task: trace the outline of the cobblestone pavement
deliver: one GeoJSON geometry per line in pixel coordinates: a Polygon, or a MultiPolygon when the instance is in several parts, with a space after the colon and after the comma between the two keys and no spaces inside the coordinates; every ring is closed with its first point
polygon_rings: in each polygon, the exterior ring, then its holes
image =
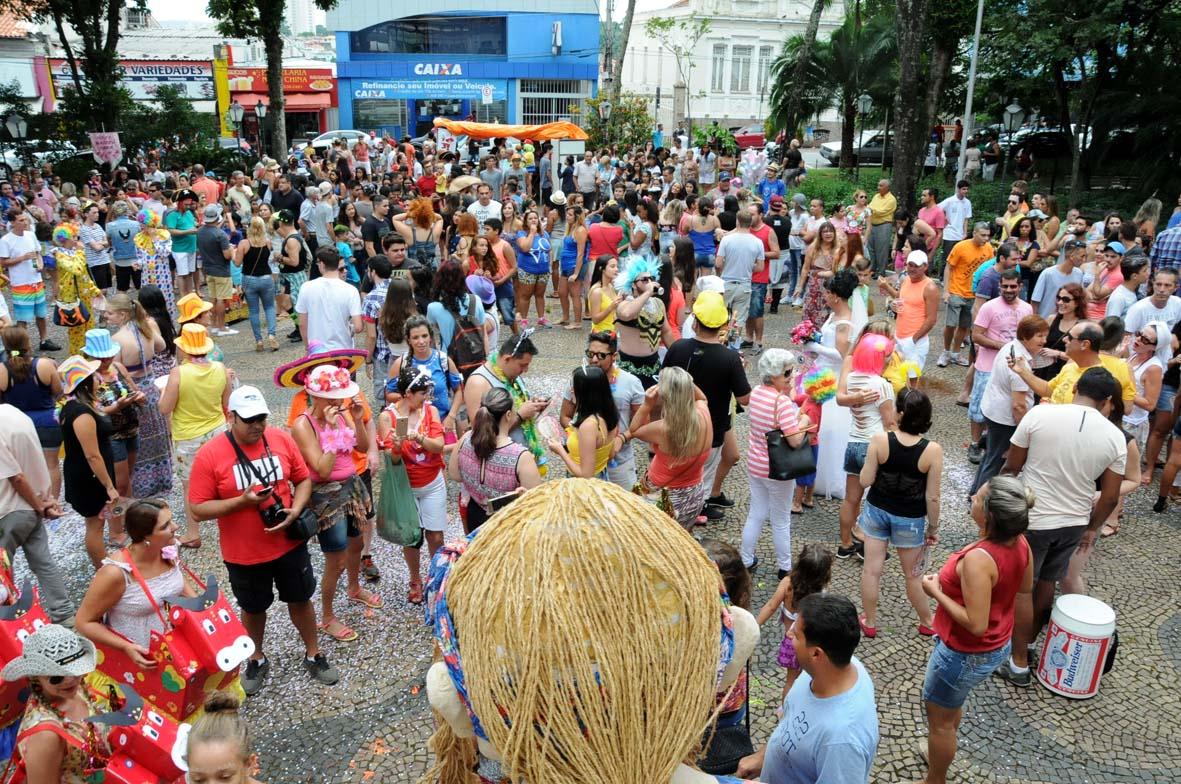
{"type": "MultiPolygon", "coordinates": [[[[1118,662],[1093,700],[1072,702],[1037,686],[1022,691],[992,678],[974,691],[966,707],[953,781],[1019,783],[1181,782],[1181,691],[1181,580],[1178,514],[1153,515],[1149,490],[1131,496],[1121,534],[1101,541],[1091,567],[1092,594],[1115,607],[1121,636],[1118,662]]],[[[399,551],[379,540],[375,556],[383,576],[377,588],[386,606],[375,612],[350,604],[338,611],[361,634],[358,643],[324,642],[324,648],[343,675],[340,684],[330,688],[312,684],[299,665],[300,644],[279,603],[273,608],[265,647],[273,665],[268,683],[245,707],[261,753],[261,780],[274,784],[297,782],[415,782],[428,764],[432,720],[423,686],[432,646],[419,609],[405,602],[406,572],[399,551]]],[[[875,782],[914,781],[924,772],[916,751],[925,739],[921,686],[931,642],[915,633],[915,619],[905,597],[897,558],[889,560],[882,578],[878,638],[861,642],[858,653],[875,680],[882,736],[873,776],[875,782]]],[[[965,457],[966,411],[954,404],[965,370],[931,368],[925,384],[936,405],[936,426],[930,436],[944,445],[948,455],[944,476],[942,540],[931,555],[932,569],[974,536],[966,495],[974,470],[965,457]]],[[[290,392],[273,388],[270,377],[276,364],[302,355],[300,348],[286,343],[280,353],[255,354],[247,323],[240,322],[240,335],[219,340],[243,382],[260,386],[274,407],[273,422],[285,421],[290,392]]],[[[774,726],[784,673],[774,661],[783,630],[769,623],[752,663],[752,730],[756,743],[765,740],[774,726]]],[[[541,351],[528,378],[534,387],[557,393],[580,360],[585,334],[554,329],[536,337],[541,351]]],[[[82,545],[82,521],[72,515],[50,524],[52,545],[76,598],[81,598],[91,573],[82,545]]],[[[812,541],[836,546],[838,501],[819,500],[815,509],[793,517],[793,552],[812,541]]],[[[729,473],[724,489],[738,504],[706,534],[737,545],[749,500],[744,463],[729,473]]],[[[189,560],[200,573],[216,573],[226,586],[225,571],[217,556],[216,527],[203,525],[204,548],[189,560]]],[[[837,560],[831,589],[859,600],[860,564],[837,560]]],[[[785,346],[794,314],[768,317],[768,343],[785,346]]],[[[756,578],[754,606],[757,610],[776,586],[769,566],[756,578]]],[[[769,530],[763,532],[758,553],[764,565],[774,563],[769,530]]],[[[737,418],[740,443],[746,444],[746,418],[737,418]]],[[[448,537],[461,533],[456,518],[448,537]]],[[[323,561],[314,553],[317,575],[323,561]]]]}

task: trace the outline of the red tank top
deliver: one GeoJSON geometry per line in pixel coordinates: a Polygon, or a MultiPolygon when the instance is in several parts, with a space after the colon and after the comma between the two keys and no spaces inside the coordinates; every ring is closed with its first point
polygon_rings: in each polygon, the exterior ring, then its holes
{"type": "Polygon", "coordinates": [[[1007,545],[986,541],[978,542],[952,554],[939,573],[940,587],[947,596],[960,604],[964,604],[960,579],[956,571],[958,561],[973,549],[981,549],[989,554],[997,565],[998,579],[992,589],[988,625],[983,635],[977,637],[955,622],[941,605],[936,611],[934,625],[937,635],[952,650],[962,653],[979,653],[998,650],[1011,638],[1015,619],[1014,602],[1028,564],[1029,550],[1023,534],[1007,545]]]}
{"type": "MultiPolygon", "coordinates": [[[[769,253],[771,249],[769,241],[769,236],[772,230],[769,224],[763,223],[758,230],[751,228],[751,233],[761,241],[764,247],[765,252],[769,253]]],[[[761,271],[754,272],[752,276],[752,283],[757,283],[770,284],[770,274],[771,260],[767,259],[761,271]]]]}
{"type": "Polygon", "coordinates": [[[618,258],[618,249],[623,237],[623,230],[619,225],[600,222],[593,225],[588,229],[589,251],[590,258],[592,262],[602,255],[618,258]]]}

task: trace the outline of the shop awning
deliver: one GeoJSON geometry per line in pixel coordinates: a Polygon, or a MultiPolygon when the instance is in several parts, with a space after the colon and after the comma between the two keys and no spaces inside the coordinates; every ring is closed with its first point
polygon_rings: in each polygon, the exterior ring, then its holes
{"type": "Polygon", "coordinates": [[[436,117],[433,122],[434,126],[443,128],[456,136],[464,135],[476,139],[483,139],[507,137],[522,139],[526,138],[534,140],[585,140],[589,137],[584,130],[570,122],[562,121],[538,125],[508,125],[488,123],[462,122],[436,117]]]}
{"type": "MultiPolygon", "coordinates": [[[[298,93],[285,95],[285,110],[290,111],[314,111],[331,107],[331,96],[323,91],[316,93],[298,93]]],[[[260,100],[264,106],[270,106],[269,95],[258,93],[234,93],[233,98],[247,110],[253,109],[260,100]]]]}

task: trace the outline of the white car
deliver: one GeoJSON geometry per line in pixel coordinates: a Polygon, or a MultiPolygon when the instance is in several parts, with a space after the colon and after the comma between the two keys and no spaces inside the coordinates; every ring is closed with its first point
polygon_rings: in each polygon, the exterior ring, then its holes
{"type": "Polygon", "coordinates": [[[367,132],[341,129],[323,133],[306,143],[297,143],[293,149],[301,149],[306,146],[310,146],[318,150],[326,150],[338,139],[343,139],[347,141],[350,147],[359,141],[364,140],[371,148],[376,143],[367,132]]]}

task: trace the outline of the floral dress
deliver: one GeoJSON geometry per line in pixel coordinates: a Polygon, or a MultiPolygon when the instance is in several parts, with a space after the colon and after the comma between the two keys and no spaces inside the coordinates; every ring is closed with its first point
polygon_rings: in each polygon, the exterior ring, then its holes
{"type": "MultiPolygon", "coordinates": [[[[60,735],[64,734],[70,736],[61,759],[60,784],[88,784],[102,780],[102,771],[111,755],[104,731],[99,725],[66,719],[48,706],[34,693],[29,697],[21,724],[22,732],[39,726],[60,735]]],[[[91,716],[102,712],[83,687],[80,692],[82,697],[91,707],[91,716]]],[[[19,744],[23,756],[26,740],[19,744]]]]}
{"type": "Polygon", "coordinates": [[[135,336],[140,352],[140,360],[145,375],[137,381],[139,390],[145,395],[144,404],[139,407],[139,439],[137,457],[132,476],[132,494],[135,498],[168,497],[173,484],[172,443],[168,420],[160,411],[158,405],[162,390],[154,383],[159,377],[167,378],[175,363],[173,357],[165,351],[161,351],[145,362],[142,336],[133,321],[130,326],[135,336]]]}
{"type": "Polygon", "coordinates": [[[813,259],[804,298],[803,311],[803,318],[810,320],[814,326],[824,324],[830,312],[826,301],[824,285],[827,281],[816,274],[817,271],[832,271],[833,263],[833,256],[823,251],[817,251],[813,259]]]}
{"type": "Polygon", "coordinates": [[[163,293],[170,315],[176,320],[178,314],[176,307],[172,275],[169,264],[172,246],[170,233],[166,230],[145,228],[134,237],[137,259],[141,267],[143,285],[157,285],[163,293]]]}
{"type": "Polygon", "coordinates": [[[90,301],[94,298],[102,296],[102,292],[97,288],[89,274],[84,250],[80,247],[73,250],[59,248],[55,250],[54,255],[58,271],[58,301],[68,303],[80,300],[90,314],[86,324],[68,328],[68,355],[79,355],[85,341],[85,332],[95,326],[94,314],[90,301]]]}

